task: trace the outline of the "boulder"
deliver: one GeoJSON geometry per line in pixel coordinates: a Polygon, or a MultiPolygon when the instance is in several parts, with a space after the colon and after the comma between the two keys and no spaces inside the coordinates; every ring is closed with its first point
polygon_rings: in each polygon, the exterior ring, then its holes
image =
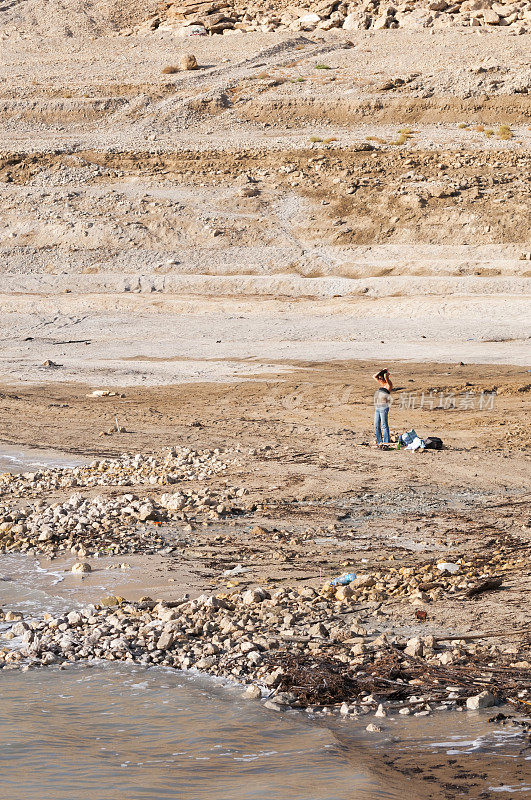
{"type": "Polygon", "coordinates": [[[404,651],[406,655],[414,656],[415,657],[422,656],[424,647],[422,642],[417,636],[408,640],[406,647],[404,651]]]}
{"type": "Polygon", "coordinates": [[[244,699],[251,699],[255,700],[260,699],[262,695],[259,687],[255,685],[251,685],[246,688],[243,694],[244,699]]]}
{"type": "Polygon", "coordinates": [[[380,30],[385,29],[389,27],[390,18],[386,14],[379,17],[374,21],[372,25],[372,29],[376,30],[380,30]]]}
{"type": "Polygon", "coordinates": [[[347,31],[357,30],[367,25],[363,24],[362,16],[358,13],[352,13],[347,15],[343,23],[342,28],[347,31]]]}
{"type": "Polygon", "coordinates": [[[72,567],[71,571],[75,574],[86,574],[91,572],[92,568],[88,562],[76,562],[72,567]]]}
{"type": "Polygon", "coordinates": [[[181,71],[189,71],[198,69],[198,63],[195,55],[191,54],[187,54],[182,56],[179,62],[179,67],[181,71]]]}
{"type": "Polygon", "coordinates": [[[491,707],[495,705],[497,699],[488,691],[486,690],[475,696],[468,698],[466,703],[467,709],[472,710],[476,710],[491,707]]]}
{"type": "Polygon", "coordinates": [[[269,598],[269,594],[264,590],[259,587],[246,591],[242,596],[242,602],[246,605],[251,605],[257,603],[261,603],[265,599],[269,598]]]}
{"type": "Polygon", "coordinates": [[[140,522],[147,521],[156,520],[157,518],[152,505],[148,503],[144,503],[140,508],[138,512],[138,518],[140,522]]]}
{"type": "Polygon", "coordinates": [[[377,583],[374,577],[370,575],[358,575],[355,579],[350,585],[356,588],[370,588],[372,587],[377,583]]]}
{"type": "Polygon", "coordinates": [[[352,589],[348,584],[344,586],[339,586],[335,593],[335,598],[339,601],[343,601],[349,599],[354,593],[352,589]]]}
{"type": "Polygon", "coordinates": [[[329,636],[329,631],[323,623],[320,622],[315,624],[309,628],[308,633],[310,636],[314,636],[324,638],[329,636]]]}
{"type": "Polygon", "coordinates": [[[380,726],[373,724],[375,723],[370,723],[370,724],[366,726],[366,731],[369,732],[381,732],[382,728],[380,726]]]}
{"type": "Polygon", "coordinates": [[[302,30],[310,31],[314,29],[321,19],[319,15],[315,13],[307,13],[299,18],[296,22],[296,25],[302,30]]]}
{"type": "Polygon", "coordinates": [[[171,648],[175,640],[173,633],[169,632],[163,632],[159,638],[156,645],[158,650],[167,650],[171,648]]]}
{"type": "Polygon", "coordinates": [[[47,525],[43,525],[40,533],[38,537],[38,541],[50,541],[55,536],[51,527],[47,525]]]}

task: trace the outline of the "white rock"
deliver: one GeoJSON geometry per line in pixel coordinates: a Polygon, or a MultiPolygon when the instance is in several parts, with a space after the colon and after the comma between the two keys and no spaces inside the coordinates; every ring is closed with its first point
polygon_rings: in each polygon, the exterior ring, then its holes
{"type": "Polygon", "coordinates": [[[382,15],[373,22],[372,29],[379,30],[387,28],[389,24],[389,17],[386,15],[382,15]]]}
{"type": "Polygon", "coordinates": [[[423,642],[417,637],[411,638],[413,639],[408,640],[407,645],[404,651],[406,655],[417,656],[422,656],[423,652],[423,642]]]}
{"type": "Polygon", "coordinates": [[[468,698],[466,704],[468,709],[474,710],[491,707],[491,706],[495,705],[496,701],[495,697],[488,691],[484,691],[479,694],[475,696],[468,698]]]}
{"type": "Polygon", "coordinates": [[[264,707],[274,711],[281,711],[285,708],[283,706],[277,703],[272,700],[268,700],[264,703],[264,707]]]}
{"type": "Polygon", "coordinates": [[[251,699],[255,700],[261,698],[261,691],[259,687],[255,685],[249,685],[243,693],[243,697],[247,699],[251,699]]]}
{"type": "Polygon", "coordinates": [[[303,30],[306,29],[312,30],[320,21],[320,17],[318,14],[310,12],[298,18],[297,23],[303,30]]]}
{"type": "Polygon", "coordinates": [[[447,651],[444,652],[437,655],[439,662],[443,665],[447,665],[453,663],[454,659],[454,658],[451,652],[447,651]]]}
{"type": "Polygon", "coordinates": [[[437,568],[442,572],[447,572],[451,574],[455,574],[459,569],[459,565],[452,562],[442,562],[437,564],[437,568]]]}
{"type": "Polygon", "coordinates": [[[348,14],[345,19],[343,23],[343,29],[347,31],[358,30],[360,26],[359,14],[348,14]]]}
{"type": "Polygon", "coordinates": [[[76,562],[72,567],[72,573],[77,574],[84,574],[89,573],[93,570],[88,562],[76,562]]]}
{"type": "Polygon", "coordinates": [[[242,595],[242,602],[247,605],[249,605],[257,603],[261,603],[265,598],[266,594],[263,590],[259,588],[254,589],[250,589],[242,595]]]}
{"type": "Polygon", "coordinates": [[[490,9],[483,9],[483,17],[485,24],[496,25],[500,24],[500,19],[499,15],[490,9]]]}
{"type": "Polygon", "coordinates": [[[350,585],[354,587],[363,587],[370,588],[372,587],[377,583],[374,577],[370,575],[358,575],[355,579],[350,585]]]}

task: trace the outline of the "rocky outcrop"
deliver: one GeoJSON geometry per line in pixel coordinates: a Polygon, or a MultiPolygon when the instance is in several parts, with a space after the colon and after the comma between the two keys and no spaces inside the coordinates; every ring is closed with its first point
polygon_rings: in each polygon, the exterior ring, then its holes
{"type": "Polygon", "coordinates": [[[183,36],[232,33],[246,31],[304,31],[342,29],[346,31],[370,29],[374,30],[398,28],[441,28],[453,26],[512,26],[523,33],[531,27],[531,4],[526,0],[504,3],[493,0],[458,0],[452,3],[445,0],[430,0],[418,3],[407,0],[392,4],[383,0],[364,0],[360,2],[342,2],[338,0],[318,0],[302,6],[288,6],[257,3],[242,5],[224,0],[197,2],[193,0],[177,0],[177,2],[166,2],[135,30],[142,33],[157,29],[174,31],[183,36]]]}

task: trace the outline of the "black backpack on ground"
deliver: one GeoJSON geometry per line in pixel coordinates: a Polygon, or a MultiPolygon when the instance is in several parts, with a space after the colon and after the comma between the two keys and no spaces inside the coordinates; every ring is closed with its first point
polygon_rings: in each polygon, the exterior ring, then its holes
{"type": "Polygon", "coordinates": [[[443,441],[439,437],[435,437],[429,436],[425,441],[425,448],[428,449],[441,450],[443,447],[443,441]]]}

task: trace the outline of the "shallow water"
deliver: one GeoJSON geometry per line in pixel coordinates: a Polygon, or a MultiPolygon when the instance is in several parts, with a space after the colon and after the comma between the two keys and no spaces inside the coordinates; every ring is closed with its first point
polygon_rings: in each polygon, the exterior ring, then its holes
{"type": "Polygon", "coordinates": [[[12,445],[0,444],[0,473],[7,472],[18,474],[28,471],[36,471],[39,469],[53,467],[73,467],[88,463],[86,459],[79,458],[75,456],[57,451],[26,448],[21,449],[20,447],[12,445]]]}
{"type": "Polygon", "coordinates": [[[330,730],[313,725],[297,714],[278,717],[265,713],[257,704],[239,699],[240,690],[216,688],[210,680],[169,671],[112,665],[39,670],[21,674],[17,671],[1,672],[2,702],[0,708],[0,783],[3,797],[24,800],[120,800],[224,798],[238,800],[344,800],[355,788],[358,797],[393,798],[369,776],[355,772],[330,730]]]}
{"type": "MultiPolygon", "coordinates": [[[[382,756],[397,750],[417,761],[421,753],[470,758],[502,756],[501,774],[511,773],[511,762],[522,748],[521,732],[484,724],[488,714],[442,713],[429,718],[397,717],[379,720],[383,733],[370,736],[364,731],[371,715],[357,721],[326,717],[312,718],[298,711],[279,714],[262,709],[259,703],[243,700],[241,687],[195,673],[114,663],[96,662],[38,669],[0,671],[0,797],[4,800],[195,800],[341,800],[402,800],[406,785],[411,800],[418,797],[410,781],[384,768],[382,756]]],[[[57,597],[51,591],[59,573],[37,569],[34,557],[0,555],[0,572],[11,573],[13,580],[0,581],[0,607],[23,610],[29,616],[48,610],[58,613],[77,604],[72,597],[57,597]]],[[[513,784],[495,780],[492,788],[504,793],[506,785],[525,797],[530,789],[524,780],[513,784]]],[[[17,639],[3,644],[17,647],[17,639]]]]}

